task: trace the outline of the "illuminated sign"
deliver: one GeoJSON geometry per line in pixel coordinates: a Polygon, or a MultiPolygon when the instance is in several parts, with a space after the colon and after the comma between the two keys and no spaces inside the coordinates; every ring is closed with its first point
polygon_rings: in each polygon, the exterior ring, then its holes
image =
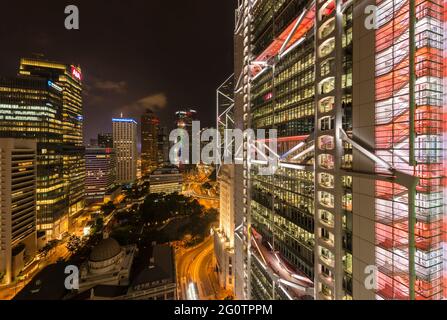
{"type": "Polygon", "coordinates": [[[76,78],[77,80],[81,81],[82,77],[81,73],[76,67],[72,66],[71,67],[71,72],[72,76],[76,78]]]}
{"type": "Polygon", "coordinates": [[[62,88],[51,81],[49,79],[48,84],[49,86],[59,91],[60,91],[64,90],[62,88]]]}
{"type": "Polygon", "coordinates": [[[133,119],[118,118],[114,118],[113,117],[112,122],[122,122],[133,123],[137,124],[137,122],[133,119]]]}
{"type": "Polygon", "coordinates": [[[269,93],[264,96],[264,101],[268,101],[272,99],[273,97],[273,93],[269,93]]]}

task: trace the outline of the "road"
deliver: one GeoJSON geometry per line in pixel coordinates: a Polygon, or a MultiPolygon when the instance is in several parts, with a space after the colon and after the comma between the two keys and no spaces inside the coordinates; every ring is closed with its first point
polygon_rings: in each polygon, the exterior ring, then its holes
{"type": "Polygon", "coordinates": [[[26,274],[25,279],[4,287],[0,287],[0,300],[9,300],[13,299],[15,295],[23,289],[40,271],[44,269],[48,266],[56,263],[60,259],[66,260],[71,256],[67,249],[65,242],[61,242],[58,246],[56,246],[48,256],[39,260],[36,260],[34,264],[26,274]]]}
{"type": "Polygon", "coordinates": [[[191,299],[191,294],[188,293],[192,284],[195,284],[197,289],[197,298],[200,300],[212,300],[221,298],[222,292],[217,281],[217,277],[214,274],[212,263],[213,253],[213,240],[211,236],[205,241],[194,248],[185,250],[183,249],[178,250],[176,254],[178,283],[179,293],[179,298],[183,300],[191,299]]]}

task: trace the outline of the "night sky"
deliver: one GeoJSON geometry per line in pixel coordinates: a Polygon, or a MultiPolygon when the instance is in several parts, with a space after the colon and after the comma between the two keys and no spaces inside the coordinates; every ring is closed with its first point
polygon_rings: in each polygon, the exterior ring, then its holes
{"type": "Polygon", "coordinates": [[[100,132],[111,132],[111,119],[123,112],[125,116],[139,119],[146,108],[152,108],[160,117],[163,124],[172,128],[175,110],[192,107],[198,111],[202,126],[215,126],[215,90],[233,71],[233,37],[235,0],[87,0],[52,0],[20,1],[3,3],[0,14],[0,76],[13,76],[17,74],[20,57],[31,57],[33,53],[44,54],[47,59],[80,65],[83,71],[84,91],[84,136],[86,143],[100,132]],[[71,4],[77,5],[80,11],[80,30],[66,30],[64,26],[64,7],[71,4]]]}

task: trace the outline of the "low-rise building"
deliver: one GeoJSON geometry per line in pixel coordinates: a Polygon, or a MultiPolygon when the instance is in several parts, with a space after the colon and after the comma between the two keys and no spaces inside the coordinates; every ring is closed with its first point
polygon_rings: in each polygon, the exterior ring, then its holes
{"type": "MultiPolygon", "coordinates": [[[[87,300],[176,300],[177,296],[176,273],[173,248],[168,245],[155,245],[146,252],[139,252],[138,263],[134,261],[133,253],[129,258],[130,264],[125,264],[128,266],[132,265],[132,272],[129,274],[127,267],[122,268],[123,264],[124,252],[123,248],[119,251],[119,245],[112,239],[101,243],[93,251],[87,266],[91,271],[88,279],[89,286],[86,283],[87,278],[81,275],[80,292],[74,299],[87,300]],[[101,248],[101,252],[97,251],[101,248]]],[[[132,248],[127,248],[127,253],[132,248]]]]}
{"type": "Polygon", "coordinates": [[[129,284],[130,273],[134,257],[137,251],[136,245],[131,245],[123,247],[120,246],[117,241],[112,238],[105,238],[95,247],[93,249],[89,257],[88,261],[83,264],[80,269],[80,275],[79,292],[83,292],[92,288],[98,285],[117,285],[124,286],[129,284]]]}
{"type": "Polygon", "coordinates": [[[171,194],[176,192],[181,194],[182,188],[183,178],[179,170],[176,166],[171,165],[169,166],[165,166],[161,168],[155,169],[149,177],[149,189],[150,193],[160,193],[171,194]]]}

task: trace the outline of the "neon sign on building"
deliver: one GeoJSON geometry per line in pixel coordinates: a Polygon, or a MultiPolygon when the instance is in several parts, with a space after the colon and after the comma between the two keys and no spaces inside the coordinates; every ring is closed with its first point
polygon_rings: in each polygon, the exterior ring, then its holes
{"type": "Polygon", "coordinates": [[[82,75],[80,71],[76,68],[77,67],[71,66],[71,73],[73,77],[80,81],[82,80],[82,75]]]}

